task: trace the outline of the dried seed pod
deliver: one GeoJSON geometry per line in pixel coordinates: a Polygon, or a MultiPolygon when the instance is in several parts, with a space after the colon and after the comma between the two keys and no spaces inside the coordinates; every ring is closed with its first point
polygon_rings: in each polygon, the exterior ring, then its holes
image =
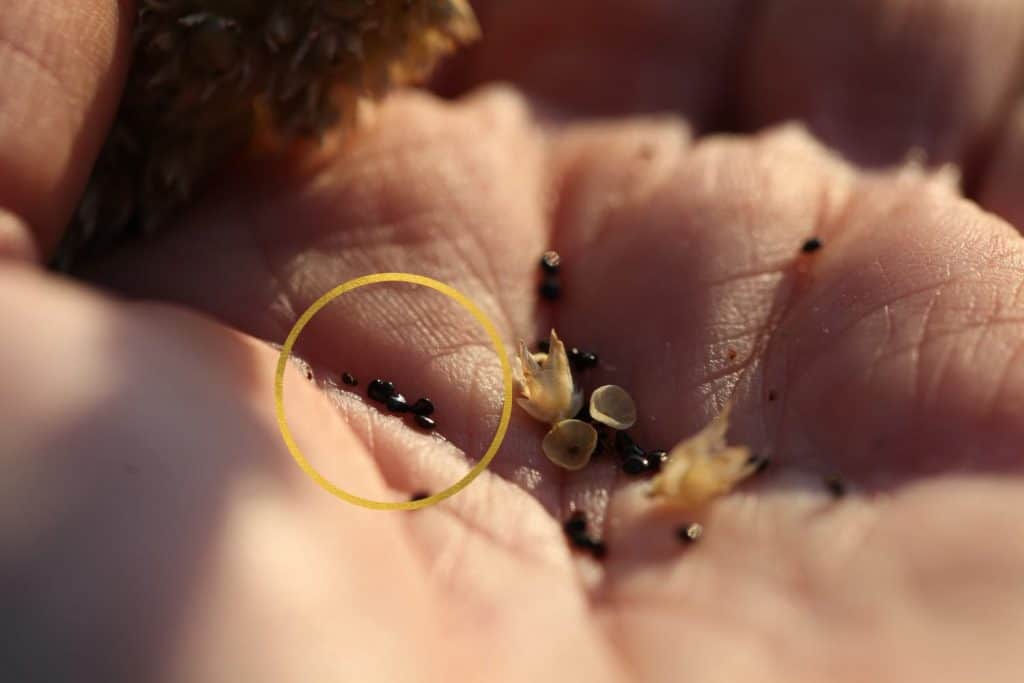
{"type": "Polygon", "coordinates": [[[700,507],[719,495],[727,493],[741,481],[757,470],[757,461],[751,463],[750,450],[742,446],[728,446],[725,437],[732,405],[730,402],[709,425],[695,435],[681,442],[670,451],[667,462],[663,465],[661,473],[652,480],[651,494],[660,497],[666,502],[688,509],[700,507]]]}
{"type": "Polygon", "coordinates": [[[537,420],[552,424],[576,415],[583,403],[582,391],[575,387],[564,344],[552,329],[549,344],[549,354],[534,354],[529,351],[524,341],[520,341],[517,357],[513,359],[513,371],[522,396],[516,400],[524,410],[537,420]]]}
{"type": "Polygon", "coordinates": [[[555,464],[565,469],[572,470],[577,470],[582,468],[589,462],[597,443],[597,432],[590,424],[574,419],[562,420],[554,425],[544,438],[542,445],[543,453],[555,464]]]}
{"type": "Polygon", "coordinates": [[[630,428],[635,424],[637,417],[636,406],[631,396],[622,388],[616,385],[603,385],[592,392],[590,400],[590,414],[593,419],[616,430],[625,430],[630,428]]]}

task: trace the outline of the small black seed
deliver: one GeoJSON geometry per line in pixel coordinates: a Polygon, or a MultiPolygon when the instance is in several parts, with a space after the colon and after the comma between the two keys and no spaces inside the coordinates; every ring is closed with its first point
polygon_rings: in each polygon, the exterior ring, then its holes
{"type": "Polygon", "coordinates": [[[545,252],[542,256],[540,263],[542,269],[545,273],[553,275],[559,273],[561,262],[560,256],[556,251],[550,250],[545,252]]]}
{"type": "Polygon", "coordinates": [[[807,254],[816,252],[822,247],[822,243],[820,239],[815,237],[816,238],[811,238],[804,242],[801,248],[802,252],[807,254]]]}
{"type": "Polygon", "coordinates": [[[650,464],[646,457],[639,455],[630,455],[623,461],[622,466],[623,471],[629,475],[638,475],[648,471],[650,464]]]}
{"type": "Polygon", "coordinates": [[[344,372],[342,375],[342,379],[343,383],[350,386],[354,386],[358,385],[358,381],[352,374],[348,372],[344,372]]]}
{"type": "Polygon", "coordinates": [[[846,492],[846,486],[842,479],[835,475],[824,478],[825,485],[833,497],[838,498],[843,497],[846,492]]]}
{"type": "Polygon", "coordinates": [[[385,399],[385,404],[388,410],[392,412],[409,412],[410,407],[405,397],[400,393],[396,393],[385,399]]]}
{"type": "Polygon", "coordinates": [[[626,431],[617,431],[615,438],[615,447],[619,454],[624,458],[635,457],[639,457],[643,458],[646,452],[636,444],[626,431]]]}
{"type": "Polygon", "coordinates": [[[546,277],[540,286],[539,291],[540,296],[545,299],[551,301],[559,299],[561,295],[561,285],[559,280],[555,276],[546,277]]]}
{"type": "Polygon", "coordinates": [[[550,342],[547,340],[538,341],[536,345],[539,352],[544,353],[549,353],[550,349],[550,342]]]}
{"type": "Polygon", "coordinates": [[[603,560],[607,553],[607,549],[605,544],[601,541],[589,539],[588,540],[587,548],[595,559],[603,560]]]}
{"type": "Polygon", "coordinates": [[[678,527],[676,531],[676,535],[679,540],[685,543],[691,543],[700,539],[703,533],[703,528],[701,524],[697,523],[690,523],[678,527]]]}
{"type": "Polygon", "coordinates": [[[649,463],[648,470],[653,473],[657,473],[661,471],[662,466],[668,461],[668,453],[663,450],[654,450],[646,453],[646,457],[649,463]]]}
{"type": "Polygon", "coordinates": [[[589,369],[596,368],[599,362],[599,357],[594,353],[590,352],[586,352],[581,355],[581,363],[584,368],[589,369]]]}
{"type": "Polygon", "coordinates": [[[767,399],[769,401],[775,401],[777,398],[777,393],[775,390],[771,390],[768,392],[767,399]]]}
{"type": "Polygon", "coordinates": [[[411,407],[411,411],[417,415],[429,416],[429,415],[433,414],[435,408],[433,402],[428,398],[424,397],[418,399],[411,407]]]}
{"type": "Polygon", "coordinates": [[[566,535],[574,539],[585,536],[586,530],[586,519],[583,511],[575,511],[564,523],[563,528],[566,535]]]}
{"type": "Polygon", "coordinates": [[[416,414],[415,419],[416,423],[422,428],[427,430],[431,430],[435,429],[437,425],[436,421],[433,418],[423,415],[416,414]]]}
{"type": "Polygon", "coordinates": [[[420,490],[413,493],[410,497],[410,501],[413,502],[429,498],[431,494],[428,491],[420,490]]]}
{"type": "Polygon", "coordinates": [[[392,382],[378,378],[370,382],[367,388],[367,393],[370,398],[377,401],[384,402],[395,393],[395,384],[392,382]]]}

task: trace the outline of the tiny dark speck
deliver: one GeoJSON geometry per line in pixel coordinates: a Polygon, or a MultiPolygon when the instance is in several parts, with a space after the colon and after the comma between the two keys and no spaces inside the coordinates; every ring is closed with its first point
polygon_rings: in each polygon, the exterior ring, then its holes
{"type": "Polygon", "coordinates": [[[777,398],[777,393],[775,390],[771,390],[768,392],[767,399],[769,401],[775,401],[777,398]]]}
{"type": "Polygon", "coordinates": [[[842,479],[837,476],[827,476],[824,481],[825,485],[833,497],[838,498],[843,497],[846,492],[846,486],[842,479]]]}
{"type": "Polygon", "coordinates": [[[423,415],[416,414],[415,419],[416,423],[422,428],[426,430],[431,430],[435,429],[437,425],[436,421],[433,418],[423,415]]]}
{"type": "Polygon", "coordinates": [[[814,237],[809,239],[805,241],[801,248],[801,252],[808,254],[813,253],[817,251],[822,247],[822,241],[818,238],[814,237]]]}
{"type": "Polygon", "coordinates": [[[342,379],[343,383],[349,386],[354,386],[358,385],[358,381],[352,374],[348,372],[344,372],[342,375],[342,379]]]}
{"type": "Polygon", "coordinates": [[[688,523],[677,528],[676,535],[679,540],[684,543],[692,543],[700,539],[703,533],[703,528],[701,524],[697,523],[688,523]]]}
{"type": "Polygon", "coordinates": [[[572,538],[576,538],[585,534],[586,528],[586,519],[584,514],[580,511],[575,511],[564,523],[563,528],[565,533],[572,538]]]}
{"type": "Polygon", "coordinates": [[[560,299],[561,294],[561,286],[559,280],[553,277],[549,277],[544,280],[540,286],[539,291],[540,296],[546,300],[552,301],[560,299]]]}

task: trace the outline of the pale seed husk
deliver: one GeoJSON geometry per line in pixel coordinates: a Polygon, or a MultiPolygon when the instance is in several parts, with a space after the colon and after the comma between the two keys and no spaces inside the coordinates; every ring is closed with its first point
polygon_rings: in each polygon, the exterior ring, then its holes
{"type": "Polygon", "coordinates": [[[567,470],[580,470],[588,464],[596,447],[598,436],[596,430],[589,424],[580,420],[568,419],[556,423],[543,439],[542,446],[543,451],[550,461],[567,470]]]}
{"type": "Polygon", "coordinates": [[[592,392],[590,400],[590,414],[593,419],[616,430],[625,430],[631,428],[637,420],[637,413],[635,404],[631,396],[622,387],[615,385],[603,385],[592,392]]]}

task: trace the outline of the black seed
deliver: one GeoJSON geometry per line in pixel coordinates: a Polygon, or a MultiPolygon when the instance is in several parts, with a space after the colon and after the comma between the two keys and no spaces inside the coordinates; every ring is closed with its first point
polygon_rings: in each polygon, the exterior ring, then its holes
{"type": "Polygon", "coordinates": [[[385,404],[388,410],[392,412],[405,412],[409,411],[410,407],[405,397],[400,393],[396,393],[385,399],[385,404]]]}
{"type": "Polygon", "coordinates": [[[411,502],[422,500],[430,497],[431,494],[428,491],[420,490],[413,493],[410,497],[411,502]]]}
{"type": "Polygon", "coordinates": [[[811,238],[805,241],[800,250],[804,253],[812,253],[818,251],[822,247],[822,243],[820,239],[815,237],[816,238],[811,238]]]}
{"type": "Polygon", "coordinates": [[[688,523],[677,528],[676,535],[679,540],[685,543],[691,543],[696,541],[703,535],[703,528],[701,524],[697,523],[688,523]]]}
{"type": "Polygon", "coordinates": [[[542,340],[537,342],[536,346],[537,346],[539,352],[545,353],[549,353],[550,349],[550,342],[547,340],[542,340]]]}
{"type": "Polygon", "coordinates": [[[601,560],[607,555],[607,549],[605,545],[602,541],[588,539],[587,548],[595,559],[601,560]]]}
{"type": "Polygon", "coordinates": [[[559,299],[561,295],[561,285],[557,277],[551,276],[545,278],[540,286],[539,291],[540,296],[545,299],[551,301],[559,299]]]}
{"type": "Polygon", "coordinates": [[[433,402],[428,398],[424,397],[418,399],[410,408],[411,412],[417,415],[428,416],[434,413],[435,408],[433,402]]]}
{"type": "Polygon", "coordinates": [[[623,471],[629,475],[638,475],[648,471],[650,464],[646,457],[639,455],[630,455],[623,461],[622,466],[623,471]]]}
{"type": "Polygon", "coordinates": [[[654,450],[646,453],[646,457],[649,463],[648,470],[653,473],[659,473],[662,467],[668,460],[668,453],[663,450],[654,450]]]}
{"type": "Polygon", "coordinates": [[[775,390],[771,390],[768,392],[767,399],[769,401],[775,401],[777,398],[777,393],[775,390]]]}
{"type": "Polygon", "coordinates": [[[636,457],[644,458],[646,452],[636,444],[626,431],[617,431],[615,438],[615,447],[618,452],[623,458],[636,457]]]}
{"type": "Polygon", "coordinates": [[[846,492],[846,486],[842,479],[835,475],[824,478],[825,485],[833,497],[838,498],[843,497],[846,492]]]}
{"type": "Polygon", "coordinates": [[[431,430],[435,429],[437,425],[436,421],[433,418],[423,415],[416,414],[415,419],[416,423],[422,428],[427,430],[431,430]]]}
{"type": "Polygon", "coordinates": [[[748,459],[747,464],[755,466],[754,473],[757,474],[763,473],[771,464],[771,460],[767,457],[756,455],[751,455],[748,459]]]}
{"type": "Polygon", "coordinates": [[[563,529],[566,535],[573,539],[585,537],[586,529],[586,519],[583,511],[576,511],[564,522],[563,529]]]}
{"type": "Polygon", "coordinates": [[[352,374],[348,372],[344,372],[342,375],[342,379],[343,383],[350,386],[354,386],[358,385],[358,381],[352,374]]]}
{"type": "Polygon", "coordinates": [[[599,357],[594,353],[590,352],[586,352],[581,355],[581,363],[584,368],[589,369],[596,368],[599,362],[599,357]]]}
{"type": "Polygon", "coordinates": [[[552,250],[548,251],[544,252],[540,261],[540,266],[545,273],[553,275],[559,273],[561,261],[559,254],[552,250]]]}
{"type": "Polygon", "coordinates": [[[367,388],[368,396],[372,399],[377,401],[384,402],[395,393],[395,384],[392,382],[378,378],[370,382],[367,388]]]}

